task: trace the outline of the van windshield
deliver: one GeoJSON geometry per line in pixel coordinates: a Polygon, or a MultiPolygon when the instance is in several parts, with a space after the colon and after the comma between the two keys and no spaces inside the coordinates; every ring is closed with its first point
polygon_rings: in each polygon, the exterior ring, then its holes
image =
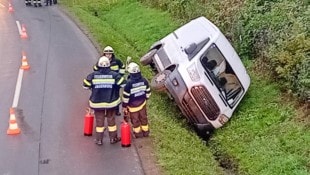
{"type": "Polygon", "coordinates": [[[200,59],[202,65],[205,70],[206,74],[211,81],[213,81],[213,84],[216,86],[220,93],[221,98],[226,101],[226,102],[231,108],[235,105],[236,105],[240,98],[244,92],[244,89],[241,84],[232,68],[218,48],[215,44],[212,44],[202,55],[200,59]]]}

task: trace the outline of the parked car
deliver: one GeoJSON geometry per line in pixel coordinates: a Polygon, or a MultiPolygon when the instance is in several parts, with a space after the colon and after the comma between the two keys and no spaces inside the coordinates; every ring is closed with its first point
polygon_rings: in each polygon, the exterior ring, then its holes
{"type": "Polygon", "coordinates": [[[250,78],[238,55],[228,40],[214,24],[204,17],[198,17],[177,29],[152,45],[147,53],[139,59],[141,64],[150,66],[156,74],[152,79],[151,83],[151,88],[158,91],[166,91],[170,98],[174,100],[190,124],[193,125],[200,136],[204,137],[208,136],[211,131],[222,126],[232,117],[233,113],[248,89],[250,84],[250,78]]]}

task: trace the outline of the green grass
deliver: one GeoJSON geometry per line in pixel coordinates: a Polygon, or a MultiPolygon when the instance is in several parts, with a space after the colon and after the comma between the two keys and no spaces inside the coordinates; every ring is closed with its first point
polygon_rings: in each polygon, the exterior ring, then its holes
{"type": "MultiPolygon", "coordinates": [[[[167,98],[166,94],[153,92],[152,96],[148,104],[148,111],[152,136],[156,149],[156,154],[159,163],[164,169],[166,174],[181,175],[186,174],[203,175],[208,174],[213,175],[226,174],[221,166],[236,174],[268,175],[279,174],[297,175],[310,174],[310,138],[309,125],[299,123],[294,120],[296,113],[292,104],[283,101],[277,83],[266,80],[253,71],[251,60],[244,60],[246,66],[250,72],[252,83],[248,92],[232,118],[226,126],[217,130],[206,146],[188,126],[175,104],[167,98]]],[[[144,6],[134,0],[64,0],[60,2],[85,25],[101,46],[111,45],[115,50],[117,56],[124,60],[128,56],[132,56],[136,63],[152,44],[182,24],[175,20],[167,13],[144,6]]],[[[142,67],[142,73],[150,80],[152,75],[148,67],[142,67]]]]}
{"type": "Polygon", "coordinates": [[[310,159],[308,146],[310,142],[310,135],[309,128],[305,125],[301,123],[297,123],[293,120],[295,116],[294,110],[292,106],[288,104],[283,104],[279,94],[280,94],[276,85],[267,81],[260,79],[261,77],[252,76],[252,85],[246,97],[231,121],[226,127],[220,129],[210,141],[211,148],[215,153],[222,152],[231,156],[239,162],[239,173],[246,174],[309,174],[309,165],[310,159]]]}

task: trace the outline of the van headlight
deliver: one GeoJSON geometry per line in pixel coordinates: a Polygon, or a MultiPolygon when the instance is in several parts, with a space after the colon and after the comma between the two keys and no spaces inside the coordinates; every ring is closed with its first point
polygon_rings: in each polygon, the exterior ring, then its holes
{"type": "Polygon", "coordinates": [[[223,126],[229,119],[226,115],[222,114],[219,116],[218,122],[219,121],[223,126]]]}
{"type": "Polygon", "coordinates": [[[187,68],[187,71],[192,81],[199,81],[200,79],[200,77],[195,65],[196,64],[193,64],[187,68]]]}

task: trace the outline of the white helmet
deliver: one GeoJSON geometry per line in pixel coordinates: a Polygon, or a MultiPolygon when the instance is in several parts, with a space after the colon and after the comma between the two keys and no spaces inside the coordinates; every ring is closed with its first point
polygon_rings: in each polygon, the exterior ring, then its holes
{"type": "Polygon", "coordinates": [[[128,72],[131,73],[139,73],[140,71],[139,65],[133,62],[131,62],[128,66],[128,72]]]}
{"type": "Polygon", "coordinates": [[[110,62],[109,58],[105,57],[107,56],[103,56],[99,59],[98,63],[98,67],[110,67],[110,62]]]}
{"type": "Polygon", "coordinates": [[[108,46],[104,48],[103,53],[103,54],[108,53],[112,53],[113,55],[114,51],[113,48],[110,46],[108,46]]]}

